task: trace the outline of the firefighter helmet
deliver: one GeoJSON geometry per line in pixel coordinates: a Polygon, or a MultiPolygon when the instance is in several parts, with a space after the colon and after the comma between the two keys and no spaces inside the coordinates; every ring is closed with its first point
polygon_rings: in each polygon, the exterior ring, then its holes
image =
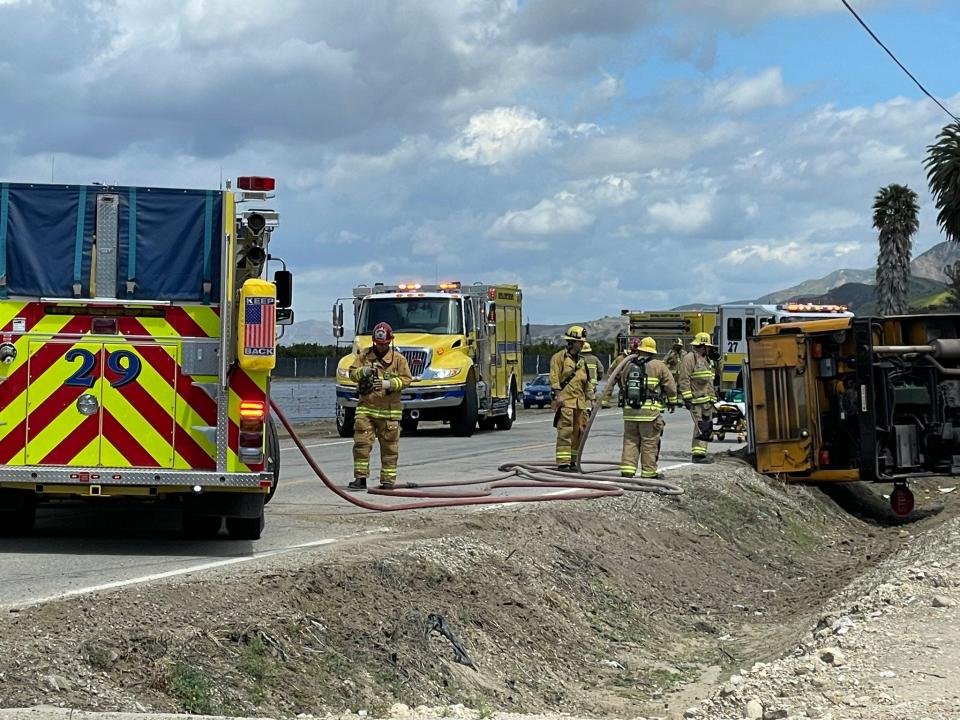
{"type": "Polygon", "coordinates": [[[715,347],[712,342],[709,334],[705,332],[701,332],[696,334],[694,341],[692,342],[692,346],[702,346],[715,347]]]}
{"type": "Polygon", "coordinates": [[[651,337],[645,337],[637,344],[637,351],[642,353],[651,354],[656,354],[657,350],[656,341],[651,337]]]}
{"type": "Polygon", "coordinates": [[[563,337],[564,340],[569,341],[586,341],[587,336],[586,331],[582,326],[575,325],[569,327],[566,333],[563,337]]]}
{"type": "Polygon", "coordinates": [[[682,338],[676,338],[673,343],[673,347],[677,348],[681,348],[685,345],[682,338]]]}
{"type": "Polygon", "coordinates": [[[380,322],[373,328],[373,343],[379,345],[388,345],[393,341],[394,337],[392,328],[387,322],[380,322]]]}
{"type": "Polygon", "coordinates": [[[592,348],[589,342],[585,340],[582,349],[582,351],[586,353],[590,353],[592,352],[592,348]]]}

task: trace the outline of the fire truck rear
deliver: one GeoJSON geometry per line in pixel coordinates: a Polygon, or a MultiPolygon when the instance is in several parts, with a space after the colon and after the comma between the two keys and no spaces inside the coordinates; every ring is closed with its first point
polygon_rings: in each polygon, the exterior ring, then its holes
{"type": "Polygon", "coordinates": [[[185,531],[194,536],[216,536],[224,522],[231,538],[258,539],[264,526],[264,506],[275,490],[279,469],[278,434],[269,413],[269,386],[276,355],[276,326],[291,323],[291,275],[285,268],[266,281],[269,243],[279,221],[276,211],[248,206],[273,197],[273,178],[240,177],[235,190],[194,190],[95,185],[79,186],[1,183],[0,196],[0,532],[19,533],[32,529],[38,502],[79,496],[95,502],[118,497],[176,501],[182,505],[185,531]]]}

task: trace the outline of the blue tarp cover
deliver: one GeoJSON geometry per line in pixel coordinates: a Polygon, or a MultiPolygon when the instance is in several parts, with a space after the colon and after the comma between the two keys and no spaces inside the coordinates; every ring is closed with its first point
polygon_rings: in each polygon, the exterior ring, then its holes
{"type": "Polygon", "coordinates": [[[0,187],[0,277],[5,273],[8,295],[73,298],[75,281],[82,283],[81,297],[89,297],[92,249],[96,224],[96,204],[99,193],[120,195],[118,272],[117,283],[119,299],[203,301],[205,271],[211,282],[210,302],[219,302],[223,196],[221,191],[118,187],[3,183],[0,187]],[[131,297],[125,292],[131,272],[137,286],[131,297]],[[131,244],[130,229],[135,227],[135,247],[131,244]],[[130,268],[131,252],[135,263],[130,268]]]}

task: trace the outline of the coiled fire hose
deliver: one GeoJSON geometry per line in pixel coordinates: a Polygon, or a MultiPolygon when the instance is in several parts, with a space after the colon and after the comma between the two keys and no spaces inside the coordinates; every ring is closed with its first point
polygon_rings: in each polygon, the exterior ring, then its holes
{"type": "Polygon", "coordinates": [[[626,491],[643,491],[671,495],[680,495],[684,491],[678,486],[660,481],[598,474],[606,470],[616,469],[619,464],[606,461],[585,461],[582,463],[598,467],[588,472],[583,471],[578,463],[578,473],[560,472],[548,461],[504,463],[498,467],[499,475],[491,477],[428,483],[401,483],[391,490],[369,489],[368,494],[396,497],[419,498],[421,501],[393,504],[374,503],[364,500],[335,484],[324,472],[298,435],[290,422],[275,401],[271,398],[271,408],[312,470],[328,489],[348,503],[367,510],[385,512],[440,507],[588,499],[621,496],[626,491]],[[511,488],[548,488],[552,490],[568,490],[574,492],[528,495],[493,495],[493,491],[511,488]],[[471,488],[460,492],[454,488],[471,488]]]}

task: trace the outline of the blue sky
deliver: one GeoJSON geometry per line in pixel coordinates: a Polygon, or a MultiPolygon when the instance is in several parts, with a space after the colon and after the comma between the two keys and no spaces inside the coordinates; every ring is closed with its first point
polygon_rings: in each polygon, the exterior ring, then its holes
{"type": "MultiPolygon", "coordinates": [[[[281,223],[274,247],[297,273],[297,319],[327,319],[329,304],[356,284],[407,279],[518,282],[525,290],[525,314],[535,323],[559,323],[619,313],[620,308],[649,309],[754,297],[842,267],[871,267],[877,239],[870,225],[870,204],[879,186],[906,182],[921,195],[921,229],[914,242],[918,253],[940,241],[922,169],[924,150],[947,120],[871,40],[837,0],[528,0],[342,1],[280,0],[274,3],[218,0],[0,0],[0,26],[8,29],[0,54],[0,81],[7,105],[0,121],[0,175],[12,181],[47,181],[56,154],[56,181],[215,187],[220,175],[271,174],[279,178],[281,223]]],[[[854,7],[929,89],[960,114],[960,84],[948,59],[960,30],[960,5],[951,2],[855,0],[854,7]]]]}

